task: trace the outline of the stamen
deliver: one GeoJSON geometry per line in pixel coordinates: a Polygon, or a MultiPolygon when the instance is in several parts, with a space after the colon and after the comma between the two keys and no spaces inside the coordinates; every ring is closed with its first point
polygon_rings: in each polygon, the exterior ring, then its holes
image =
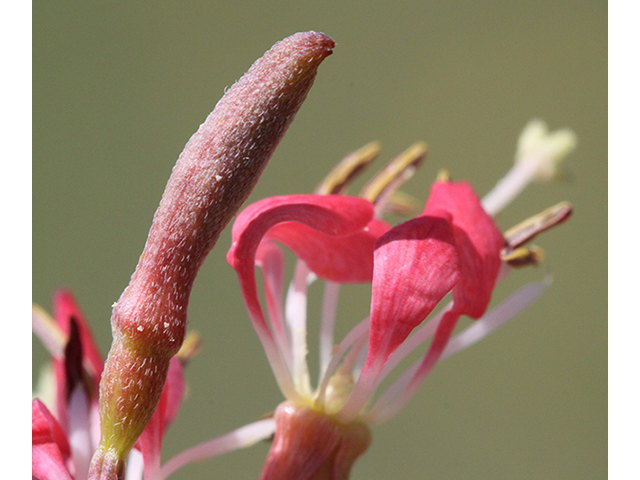
{"type": "Polygon", "coordinates": [[[342,364],[337,370],[347,372],[352,372],[356,365],[357,360],[361,355],[363,348],[366,344],[368,339],[366,336],[361,336],[351,349],[346,356],[342,364]]]}
{"type": "Polygon", "coordinates": [[[531,163],[536,165],[536,180],[550,180],[559,176],[560,170],[559,165],[564,158],[577,147],[577,138],[574,132],[566,128],[552,132],[548,130],[547,124],[538,118],[529,122],[521,134],[517,144],[516,163],[531,163]]]}
{"type": "Polygon", "coordinates": [[[507,242],[508,248],[515,249],[525,244],[539,234],[563,222],[568,219],[572,212],[572,206],[566,202],[561,202],[529,218],[505,232],[504,236],[507,242]]]}
{"type": "Polygon", "coordinates": [[[292,400],[301,400],[301,396],[294,385],[292,378],[292,372],[289,370],[287,361],[285,360],[273,335],[267,324],[259,304],[256,299],[245,297],[245,301],[247,306],[247,311],[264,350],[279,387],[286,398],[292,400]]]}
{"type": "Polygon", "coordinates": [[[292,361],[292,348],[290,342],[289,332],[285,327],[285,318],[283,296],[284,274],[284,256],[280,248],[274,244],[274,242],[269,241],[262,242],[259,256],[256,257],[256,265],[261,268],[263,276],[265,297],[270,324],[272,330],[278,347],[288,370],[293,373],[292,361]]]}
{"type": "Polygon", "coordinates": [[[461,315],[455,308],[455,303],[454,308],[444,314],[433,337],[433,339],[425,356],[409,382],[395,400],[387,407],[388,413],[392,416],[399,412],[415,394],[420,386],[439,361],[441,356],[449,341],[457,323],[461,315]]]}
{"type": "Polygon", "coordinates": [[[390,196],[384,204],[384,212],[379,212],[379,216],[383,213],[386,215],[396,215],[406,217],[415,216],[420,210],[422,206],[416,198],[404,192],[396,190],[397,191],[392,192],[390,196]]]}
{"type": "Polygon", "coordinates": [[[334,374],[342,358],[348,349],[358,342],[362,338],[366,338],[369,331],[369,316],[361,321],[351,330],[334,350],[328,366],[316,393],[316,399],[314,407],[319,410],[324,409],[325,396],[328,384],[330,379],[334,374]]]}
{"type": "Polygon", "coordinates": [[[370,424],[380,424],[385,422],[390,419],[393,415],[390,410],[390,406],[405,389],[420,367],[422,360],[418,360],[395,380],[384,392],[367,412],[362,416],[364,421],[370,424]]]}
{"type": "Polygon", "coordinates": [[[328,174],[320,185],[316,189],[316,193],[321,195],[336,194],[342,193],[353,179],[358,175],[376,158],[380,151],[381,147],[380,142],[371,142],[358,150],[348,155],[328,174]]]}
{"type": "Polygon", "coordinates": [[[542,282],[538,282],[529,284],[521,288],[500,304],[482,317],[474,322],[465,330],[452,338],[442,354],[440,361],[454,354],[466,349],[481,340],[518,315],[527,308],[538,298],[539,298],[550,284],[550,278],[548,277],[542,282]]]}
{"type": "Polygon", "coordinates": [[[519,247],[514,250],[503,249],[501,256],[502,261],[514,268],[520,268],[533,265],[536,266],[544,259],[544,251],[540,248],[534,245],[533,246],[519,247]]]}
{"type": "MultiPolygon", "coordinates": [[[[499,305],[471,324],[468,328],[451,339],[439,358],[438,363],[442,362],[447,357],[466,349],[485,338],[526,309],[538,298],[550,284],[550,276],[543,281],[526,285],[517,291],[499,305]]],[[[401,375],[378,399],[372,407],[362,418],[366,421],[373,424],[384,423],[395,415],[400,410],[396,404],[400,395],[404,395],[409,384],[422,364],[423,360],[418,360],[401,375]]],[[[441,316],[442,312],[437,316],[441,316]]]]}
{"type": "Polygon", "coordinates": [[[576,148],[577,142],[576,136],[571,130],[565,129],[549,133],[546,124],[539,120],[534,120],[527,125],[520,136],[514,165],[508,172],[482,200],[483,207],[490,215],[495,216],[516,197],[532,182],[549,180],[560,177],[560,164],[568,154],[576,148]]]}
{"type": "Polygon", "coordinates": [[[332,375],[327,385],[326,394],[323,399],[324,406],[323,407],[325,412],[331,415],[336,413],[344,406],[350,395],[355,384],[352,370],[355,362],[367,341],[367,336],[361,336],[348,353],[341,365],[337,368],[336,373],[332,375]]]}
{"type": "Polygon", "coordinates": [[[32,329],[43,345],[51,356],[56,359],[62,359],[64,348],[67,342],[67,337],[49,314],[37,305],[33,305],[32,316],[32,329]]]}
{"type": "Polygon", "coordinates": [[[417,348],[433,336],[444,314],[452,308],[454,302],[450,302],[446,306],[431,319],[423,324],[410,335],[398,348],[390,357],[379,376],[375,388],[377,388],[380,384],[397,365],[417,348]]]}
{"type": "Polygon", "coordinates": [[[391,195],[405,182],[413,175],[426,156],[428,147],[425,142],[417,142],[390,162],[375,176],[369,181],[361,191],[360,196],[370,201],[378,206],[379,204],[386,211],[385,203],[391,199],[391,195]]]}
{"type": "Polygon", "coordinates": [[[351,367],[351,372],[354,378],[359,378],[364,368],[368,354],[368,346],[369,338],[365,336],[362,340],[363,344],[362,346],[356,345],[353,350],[354,350],[358,353],[351,367]]]}
{"type": "Polygon", "coordinates": [[[195,331],[188,331],[180,349],[176,355],[182,364],[184,367],[200,352],[202,345],[200,334],[195,331]]]}
{"type": "Polygon", "coordinates": [[[304,262],[299,260],[296,264],[294,278],[287,294],[286,309],[286,320],[290,331],[293,373],[292,371],[293,382],[298,392],[307,396],[311,396],[311,391],[307,360],[306,361],[308,351],[306,338],[307,332],[307,291],[309,284],[315,280],[316,276],[312,273],[304,262]]]}
{"type": "Polygon", "coordinates": [[[335,282],[325,281],[325,292],[323,298],[321,320],[321,327],[319,344],[320,354],[320,371],[319,382],[321,382],[331,359],[331,353],[334,343],[334,328],[337,310],[338,300],[341,285],[335,282]]]}
{"type": "Polygon", "coordinates": [[[445,169],[442,169],[438,172],[436,180],[439,182],[443,182],[445,183],[450,182],[452,181],[450,173],[445,169]]]}

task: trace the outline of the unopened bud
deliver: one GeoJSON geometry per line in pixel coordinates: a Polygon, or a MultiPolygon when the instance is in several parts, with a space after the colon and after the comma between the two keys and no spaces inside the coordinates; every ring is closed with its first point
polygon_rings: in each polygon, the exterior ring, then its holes
{"type": "Polygon", "coordinates": [[[179,349],[185,336],[187,306],[192,285],[198,270],[224,228],[253,189],[260,175],[312,86],[319,64],[331,53],[335,42],[322,33],[308,32],[296,34],[278,43],[253,65],[247,73],[228,91],[196,133],[191,137],[174,168],[155,216],[144,251],[130,283],[114,307],[111,321],[114,338],[101,382],[101,443],[92,463],[91,478],[108,479],[120,474],[124,460],[153,415],[164,386],[170,359],[179,349]]]}

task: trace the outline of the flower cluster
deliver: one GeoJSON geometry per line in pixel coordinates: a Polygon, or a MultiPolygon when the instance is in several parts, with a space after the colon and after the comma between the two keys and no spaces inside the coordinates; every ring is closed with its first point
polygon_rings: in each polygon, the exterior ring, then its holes
{"type": "Polygon", "coordinates": [[[370,426],[390,420],[406,405],[437,363],[479,341],[523,310],[546,289],[547,280],[524,286],[500,304],[489,309],[494,288],[512,269],[540,262],[542,250],[527,244],[533,237],[567,219],[572,207],[563,202],[502,233],[493,218],[531,182],[558,177],[558,162],[575,147],[575,136],[567,130],[549,134],[541,121],[531,122],[520,138],[514,166],[482,200],[467,182],[453,182],[445,171],[439,174],[423,207],[400,192],[399,187],[413,175],[426,155],[427,145],[418,142],[383,168],[356,196],[346,195],[351,182],[377,155],[381,147],[375,142],[347,156],[325,179],[314,194],[270,197],[248,206],[235,220],[227,260],[237,272],[246,308],[285,400],[272,416],[191,448],[161,465],[160,453],[163,435],[179,409],[184,390],[183,366],[196,353],[198,342],[186,335],[186,313],[191,287],[202,262],[250,192],[311,87],[319,64],[331,53],[334,43],[328,36],[311,31],[290,37],[272,47],[226,94],[186,146],[170,178],[134,276],[112,310],[113,343],[104,365],[85,321],[69,291],[59,291],[54,297],[54,319],[37,306],[34,310],[34,329],[51,354],[55,376],[54,393],[47,406],[39,398],[33,401],[33,477],[39,479],[133,479],[162,480],[187,463],[246,447],[273,436],[273,442],[260,479],[348,479],[353,462],[368,449],[371,439],[370,426]],[[335,340],[339,292],[345,284],[371,284],[370,312],[343,339],[335,340]],[[307,358],[307,296],[311,283],[321,280],[325,286],[320,322],[318,383],[312,385],[307,358]],[[380,385],[410,354],[429,341],[418,361],[398,374],[385,390],[380,385]],[[281,244],[291,250],[297,258],[291,283],[285,299],[285,257],[281,244]],[[391,213],[415,216],[394,226],[386,220],[391,213]],[[453,336],[462,315],[476,320],[453,336]],[[256,267],[262,272],[262,282],[257,282],[256,267]]]}

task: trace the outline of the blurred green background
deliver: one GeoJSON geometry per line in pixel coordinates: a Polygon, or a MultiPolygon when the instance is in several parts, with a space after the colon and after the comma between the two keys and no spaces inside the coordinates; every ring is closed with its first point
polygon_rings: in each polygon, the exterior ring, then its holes
{"type": "MultiPolygon", "coordinates": [[[[440,365],[406,409],[390,422],[374,429],[371,450],[357,462],[352,478],[600,479],[606,477],[607,337],[606,303],[607,7],[606,1],[397,1],[375,2],[92,2],[72,1],[33,3],[33,300],[49,310],[51,291],[63,285],[73,289],[105,353],[110,345],[109,309],[126,285],[144,245],[150,223],[175,160],[189,138],[229,86],[275,42],[297,31],[316,30],[329,34],[338,42],[333,55],[324,62],[312,91],[250,199],[269,195],[310,192],[339,158],[373,139],[384,143],[379,166],[419,139],[430,143],[429,161],[404,189],[423,200],[439,168],[447,168],[456,179],[469,179],[482,196],[510,167],[519,133],[532,116],[546,120],[552,129],[569,126],[579,135],[579,149],[567,159],[571,182],[532,186],[498,218],[503,229],[563,199],[573,202],[576,213],[568,223],[538,239],[548,256],[539,268],[514,273],[495,293],[499,300],[519,285],[553,273],[554,285],[532,308],[482,343],[440,365]]],[[[166,460],[184,448],[251,422],[283,401],[246,314],[234,273],[224,259],[230,243],[227,230],[201,270],[189,305],[190,328],[201,332],[205,348],[187,370],[190,393],[166,438],[163,456],[166,460]]],[[[171,478],[257,478],[269,445],[263,444],[183,469],[171,478]]],[[[342,332],[368,311],[368,290],[358,288],[343,293],[342,332]]],[[[34,379],[48,357],[36,339],[33,350],[34,379]]]]}

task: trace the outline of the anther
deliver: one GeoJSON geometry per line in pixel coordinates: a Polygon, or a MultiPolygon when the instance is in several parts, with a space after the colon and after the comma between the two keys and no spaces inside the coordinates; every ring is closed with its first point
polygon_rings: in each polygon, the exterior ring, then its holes
{"type": "Polygon", "coordinates": [[[376,158],[380,151],[381,147],[380,142],[372,142],[349,154],[330,172],[316,189],[316,193],[323,195],[336,194],[342,193],[353,179],[358,175],[376,158]]]}

